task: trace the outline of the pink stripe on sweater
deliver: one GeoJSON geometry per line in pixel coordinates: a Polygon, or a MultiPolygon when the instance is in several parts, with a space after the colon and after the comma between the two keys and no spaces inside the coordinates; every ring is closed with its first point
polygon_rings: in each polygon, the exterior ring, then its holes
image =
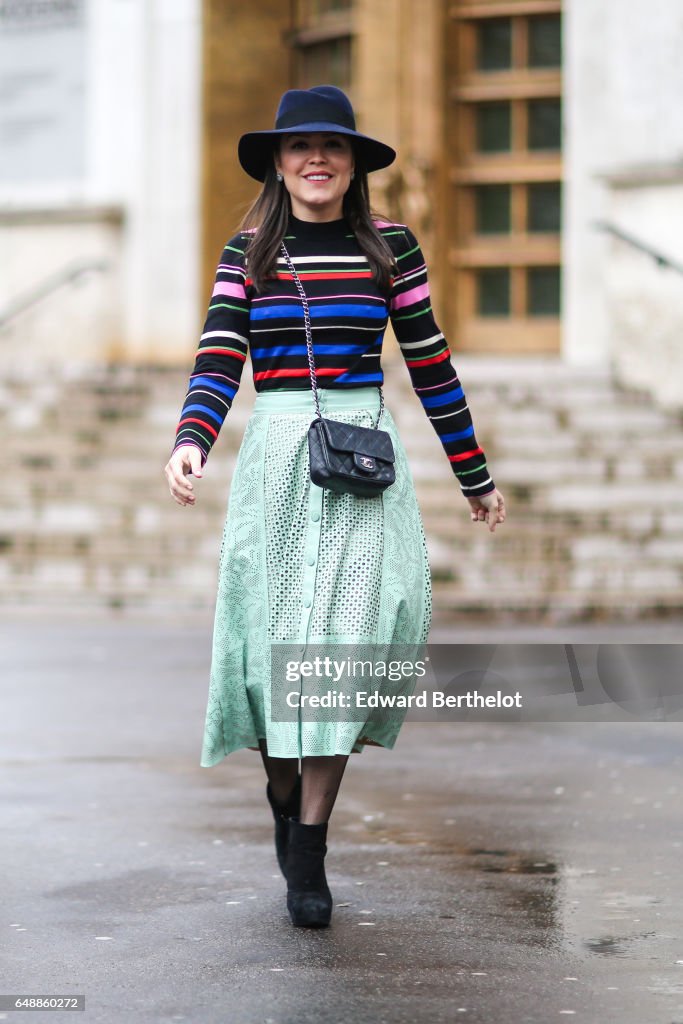
{"type": "Polygon", "coordinates": [[[214,287],[212,294],[212,297],[221,296],[226,296],[246,299],[246,293],[243,285],[233,284],[226,282],[217,282],[214,287]]]}
{"type": "MultiPolygon", "coordinates": [[[[345,294],[340,293],[332,295],[310,296],[307,297],[309,304],[316,301],[324,301],[335,300],[343,298],[356,298],[365,300],[367,302],[374,301],[381,305],[384,304],[384,300],[380,300],[373,296],[366,294],[357,294],[353,293],[345,294]]],[[[255,296],[252,300],[253,303],[263,301],[272,303],[273,298],[270,294],[265,296],[255,296]]],[[[284,296],[278,296],[278,302],[290,299],[296,303],[301,303],[299,296],[284,296]]]]}
{"type": "Polygon", "coordinates": [[[460,385],[460,382],[456,374],[456,376],[450,379],[431,386],[425,387],[417,387],[413,389],[417,392],[421,392],[435,389],[436,388],[443,387],[447,384],[451,384],[455,383],[460,385]]]}
{"type": "Polygon", "coordinates": [[[425,283],[396,296],[392,301],[391,308],[394,310],[414,303],[424,298],[429,298],[429,285],[425,283]]]}

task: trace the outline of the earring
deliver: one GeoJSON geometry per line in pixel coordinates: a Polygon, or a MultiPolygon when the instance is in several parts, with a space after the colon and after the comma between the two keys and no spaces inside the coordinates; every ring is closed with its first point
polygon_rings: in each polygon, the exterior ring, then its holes
{"type": "Polygon", "coordinates": [[[350,178],[352,181],[355,177],[355,171],[352,171],[350,177],[350,178]]]}
{"type": "Polygon", "coordinates": [[[278,182],[282,182],[283,180],[283,175],[279,172],[277,172],[276,177],[278,182]]]}

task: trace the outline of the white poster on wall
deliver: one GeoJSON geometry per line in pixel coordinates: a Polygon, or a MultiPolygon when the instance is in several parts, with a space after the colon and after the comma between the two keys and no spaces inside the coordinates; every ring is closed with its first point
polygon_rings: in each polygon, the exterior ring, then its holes
{"type": "Polygon", "coordinates": [[[85,173],[85,0],[0,0],[0,184],[48,183],[79,180],[85,173]]]}

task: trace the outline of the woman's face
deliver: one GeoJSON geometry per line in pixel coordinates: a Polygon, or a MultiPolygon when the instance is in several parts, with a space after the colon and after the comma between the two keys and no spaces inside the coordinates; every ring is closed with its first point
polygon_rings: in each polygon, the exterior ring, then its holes
{"type": "Polygon", "coordinates": [[[341,133],[324,132],[285,134],[281,140],[279,153],[275,157],[275,168],[283,175],[284,185],[289,193],[293,214],[301,220],[320,221],[339,219],[343,214],[343,197],[349,187],[354,164],[353,152],[349,138],[341,133]]]}

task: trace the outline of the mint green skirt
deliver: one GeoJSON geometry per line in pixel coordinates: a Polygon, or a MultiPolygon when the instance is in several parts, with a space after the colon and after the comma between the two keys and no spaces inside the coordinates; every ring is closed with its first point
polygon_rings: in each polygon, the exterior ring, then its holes
{"type": "MultiPolygon", "coordinates": [[[[273,721],[270,714],[271,644],[297,644],[300,655],[310,646],[350,644],[421,644],[427,641],[432,612],[431,577],[423,526],[405,450],[386,404],[379,427],[390,433],[395,451],[396,481],[379,495],[369,498],[329,492],[310,481],[307,433],[315,412],[312,391],[259,393],[245,430],[232,477],[220,555],[210,677],[201,766],[212,767],[237,748],[259,749],[258,740],[266,738],[269,755],[282,758],[359,753],[367,743],[392,749],[405,715],[362,721],[321,720],[273,721]]],[[[318,390],[322,415],[369,428],[376,424],[380,393],[372,386],[346,390],[318,390]]]]}

